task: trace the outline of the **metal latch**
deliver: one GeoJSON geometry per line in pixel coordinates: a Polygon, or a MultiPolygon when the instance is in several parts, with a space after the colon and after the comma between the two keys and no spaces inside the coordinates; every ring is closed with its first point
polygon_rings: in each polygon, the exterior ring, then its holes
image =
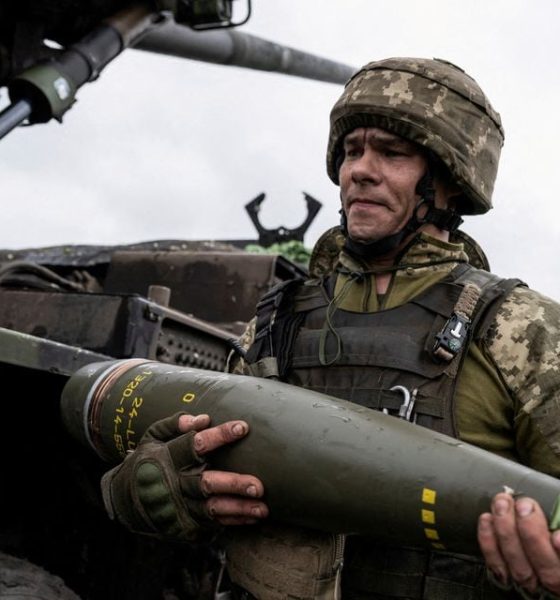
{"type": "MultiPolygon", "coordinates": [[[[398,391],[402,393],[404,399],[398,411],[398,417],[410,422],[416,422],[416,414],[413,419],[412,417],[418,389],[414,389],[411,393],[405,386],[397,385],[390,388],[390,391],[398,391]]],[[[381,411],[385,414],[390,414],[386,408],[381,411]]]]}

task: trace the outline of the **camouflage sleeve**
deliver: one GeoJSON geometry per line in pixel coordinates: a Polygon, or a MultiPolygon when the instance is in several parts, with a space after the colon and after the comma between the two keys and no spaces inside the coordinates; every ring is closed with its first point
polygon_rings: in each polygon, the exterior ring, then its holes
{"type": "Polygon", "coordinates": [[[534,468],[560,477],[560,304],[528,288],[519,287],[513,290],[500,308],[486,340],[488,351],[509,391],[514,403],[514,420],[517,446],[521,457],[534,468]]]}
{"type": "MultiPolygon", "coordinates": [[[[232,350],[229,355],[226,364],[226,371],[233,374],[249,375],[247,364],[239,354],[232,350]]],[[[256,317],[253,317],[249,322],[245,330],[238,340],[240,345],[243,350],[247,351],[252,344],[255,336],[256,322],[256,317]]]]}

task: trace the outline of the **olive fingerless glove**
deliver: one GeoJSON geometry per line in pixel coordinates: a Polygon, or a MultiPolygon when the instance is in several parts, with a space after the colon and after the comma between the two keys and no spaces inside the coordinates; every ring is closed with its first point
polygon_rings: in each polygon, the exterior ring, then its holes
{"type": "Polygon", "coordinates": [[[201,485],[201,475],[207,464],[194,450],[193,439],[196,432],[181,434],[178,430],[178,419],[182,412],[153,423],[142,437],[136,449],[127,456],[122,463],[109,471],[102,477],[101,486],[104,504],[110,518],[117,521],[132,531],[174,541],[194,541],[203,529],[208,529],[212,522],[204,507],[201,485]]]}

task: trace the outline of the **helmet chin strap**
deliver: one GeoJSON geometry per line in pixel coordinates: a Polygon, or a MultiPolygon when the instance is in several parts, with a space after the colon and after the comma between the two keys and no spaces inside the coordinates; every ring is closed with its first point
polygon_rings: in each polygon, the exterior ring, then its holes
{"type": "Polygon", "coordinates": [[[341,220],[341,228],[346,238],[344,249],[352,255],[366,259],[382,256],[397,248],[410,234],[416,232],[423,224],[433,224],[440,229],[451,232],[456,230],[464,220],[452,209],[439,209],[435,207],[435,191],[433,185],[433,178],[429,169],[416,185],[416,192],[420,197],[411,217],[401,230],[382,239],[369,242],[354,241],[348,234],[346,213],[340,208],[341,220]],[[425,215],[420,218],[419,211],[422,206],[427,208],[425,215]]]}

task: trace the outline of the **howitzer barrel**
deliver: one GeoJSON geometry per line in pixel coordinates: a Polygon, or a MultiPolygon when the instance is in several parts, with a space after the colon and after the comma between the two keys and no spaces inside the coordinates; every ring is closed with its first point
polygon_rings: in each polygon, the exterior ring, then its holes
{"type": "Polygon", "coordinates": [[[282,45],[248,34],[227,29],[201,32],[170,22],[146,34],[134,47],[143,50],[202,61],[281,73],[326,82],[343,84],[349,79],[356,69],[350,66],[282,45]]]}
{"type": "Polygon", "coordinates": [[[414,544],[469,553],[477,552],[476,527],[478,516],[489,509],[491,498],[506,487],[537,499],[550,519],[555,521],[560,485],[558,480],[465,443],[374,410],[280,382],[182,367],[138,359],[93,363],[77,371],[66,384],[61,399],[62,418],[69,432],[109,462],[118,462],[137,445],[144,431],[155,421],[179,411],[210,414],[213,425],[234,419],[245,419],[251,427],[247,437],[210,455],[210,467],[255,475],[263,481],[272,518],[327,531],[371,535],[410,545],[414,544]]]}

